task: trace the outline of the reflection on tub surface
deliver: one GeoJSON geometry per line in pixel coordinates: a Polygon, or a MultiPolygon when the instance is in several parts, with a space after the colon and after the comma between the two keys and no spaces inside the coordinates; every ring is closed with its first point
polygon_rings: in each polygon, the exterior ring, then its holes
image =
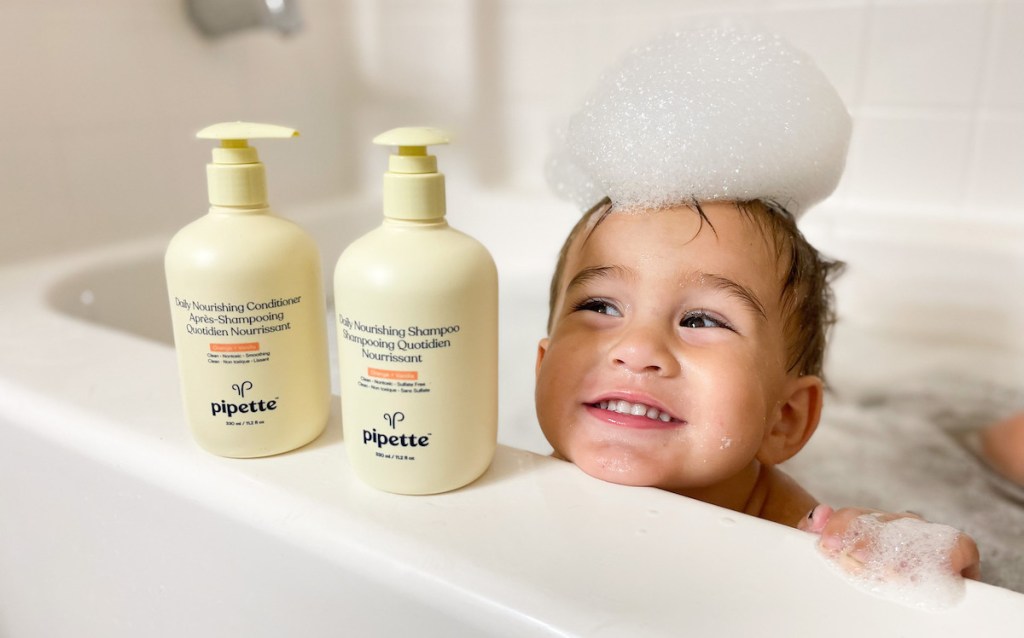
{"type": "Polygon", "coordinates": [[[73,275],[57,283],[50,291],[47,300],[57,311],[79,319],[169,345],[173,345],[173,338],[162,255],[155,255],[130,262],[110,262],[73,275]]]}

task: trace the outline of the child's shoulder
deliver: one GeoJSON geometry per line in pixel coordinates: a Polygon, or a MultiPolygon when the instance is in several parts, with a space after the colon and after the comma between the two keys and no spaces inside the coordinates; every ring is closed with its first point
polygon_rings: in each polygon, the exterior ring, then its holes
{"type": "Polygon", "coordinates": [[[755,486],[744,510],[745,513],[789,526],[794,527],[818,504],[817,500],[788,475],[775,466],[763,466],[755,486]]]}

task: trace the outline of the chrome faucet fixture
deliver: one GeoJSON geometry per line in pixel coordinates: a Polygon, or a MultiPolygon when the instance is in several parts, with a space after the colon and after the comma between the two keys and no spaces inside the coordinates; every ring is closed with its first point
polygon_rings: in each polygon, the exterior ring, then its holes
{"type": "Polygon", "coordinates": [[[255,28],[265,28],[274,30],[283,35],[292,35],[302,28],[302,20],[297,0],[185,0],[188,15],[195,26],[205,37],[218,38],[237,31],[255,28]]]}

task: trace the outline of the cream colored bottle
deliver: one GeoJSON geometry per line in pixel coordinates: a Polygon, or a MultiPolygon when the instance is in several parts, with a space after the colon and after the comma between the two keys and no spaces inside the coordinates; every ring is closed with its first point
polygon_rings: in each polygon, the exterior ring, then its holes
{"type": "Polygon", "coordinates": [[[445,217],[445,183],[434,156],[426,154],[426,146],[448,143],[445,132],[427,128],[401,128],[379,135],[373,143],[398,147],[398,154],[391,155],[383,186],[383,225],[352,243],[338,260],[334,278],[340,365],[342,415],[345,445],[353,470],[362,480],[381,490],[405,494],[428,494],[454,490],[477,479],[491,464],[496,446],[497,414],[498,297],[496,268],[490,255],[480,242],[448,226],[445,217]]]}
{"type": "Polygon", "coordinates": [[[316,438],[325,427],[331,401],[325,305],[319,254],[314,240],[297,225],[278,216],[268,207],[264,168],[248,138],[291,138],[299,133],[279,126],[234,122],[214,125],[199,132],[197,138],[222,140],[207,168],[210,211],[178,232],[171,241],[165,255],[165,267],[186,417],[195,440],[208,451],[225,457],[256,457],[277,454],[300,447],[316,438]]]}

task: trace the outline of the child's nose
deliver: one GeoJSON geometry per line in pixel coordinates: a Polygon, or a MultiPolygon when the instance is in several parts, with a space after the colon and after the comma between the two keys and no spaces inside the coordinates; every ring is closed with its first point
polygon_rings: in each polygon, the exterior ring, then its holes
{"type": "Polygon", "coordinates": [[[617,367],[621,367],[635,373],[648,373],[666,376],[678,372],[679,365],[671,348],[669,338],[658,328],[647,325],[637,325],[626,330],[611,348],[610,357],[612,364],[617,367]]]}

